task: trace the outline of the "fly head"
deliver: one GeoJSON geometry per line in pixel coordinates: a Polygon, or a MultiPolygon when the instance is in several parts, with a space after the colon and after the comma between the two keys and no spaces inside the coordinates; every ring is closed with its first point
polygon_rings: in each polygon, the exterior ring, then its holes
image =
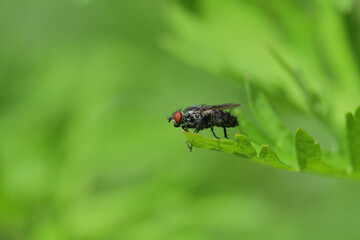
{"type": "Polygon", "coordinates": [[[183,121],[183,113],[181,111],[177,111],[173,113],[171,117],[167,118],[167,119],[169,123],[172,119],[173,120],[174,126],[175,127],[180,127],[182,125],[183,121]]]}

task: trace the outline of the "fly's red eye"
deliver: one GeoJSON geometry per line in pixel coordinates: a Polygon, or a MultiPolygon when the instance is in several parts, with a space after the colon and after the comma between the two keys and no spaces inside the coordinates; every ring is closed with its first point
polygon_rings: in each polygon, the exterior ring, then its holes
{"type": "Polygon", "coordinates": [[[180,123],[181,119],[181,114],[178,110],[177,113],[176,111],[173,118],[176,123],[180,123]]]}

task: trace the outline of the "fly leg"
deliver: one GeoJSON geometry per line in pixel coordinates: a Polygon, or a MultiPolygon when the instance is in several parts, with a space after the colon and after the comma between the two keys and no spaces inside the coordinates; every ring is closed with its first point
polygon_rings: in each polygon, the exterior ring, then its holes
{"type": "Polygon", "coordinates": [[[227,131],[226,133],[226,128],[224,126],[223,130],[224,128],[224,134],[225,138],[227,138],[228,140],[227,131]]]}
{"type": "MultiPolygon", "coordinates": [[[[186,143],[191,153],[193,147],[190,143],[190,146],[188,142],[186,139],[186,143]]],[[[182,128],[187,132],[189,132],[187,125],[182,125],[182,128]]]]}
{"type": "Polygon", "coordinates": [[[211,126],[211,130],[215,138],[220,139],[219,136],[218,138],[214,132],[213,127],[214,126],[211,126]]]}
{"type": "Polygon", "coordinates": [[[194,133],[198,133],[200,131],[201,125],[201,121],[198,125],[197,123],[196,129],[195,127],[194,133]]]}
{"type": "Polygon", "coordinates": [[[220,139],[219,136],[218,138],[214,132],[213,127],[213,114],[211,114],[210,118],[210,122],[211,130],[215,138],[220,139]]]}
{"type": "Polygon", "coordinates": [[[186,143],[191,153],[192,151],[193,146],[190,144],[190,146],[187,140],[186,139],[186,143]]]}
{"type": "Polygon", "coordinates": [[[201,129],[204,129],[204,125],[206,125],[206,121],[209,121],[209,117],[207,116],[205,117],[204,117],[197,123],[194,133],[198,133],[201,129]]]}
{"type": "Polygon", "coordinates": [[[184,131],[189,132],[187,125],[182,125],[183,130],[186,130],[184,131]]]}
{"type": "Polygon", "coordinates": [[[200,128],[199,125],[195,128],[194,133],[198,133],[200,128]]]}

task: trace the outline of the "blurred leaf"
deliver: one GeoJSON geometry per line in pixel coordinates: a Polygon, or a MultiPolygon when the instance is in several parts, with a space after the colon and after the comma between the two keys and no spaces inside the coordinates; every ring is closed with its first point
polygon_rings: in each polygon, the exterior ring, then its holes
{"type": "MultiPolygon", "coordinates": [[[[302,1],[243,1],[225,0],[220,2],[215,0],[201,1],[198,5],[201,10],[201,14],[191,13],[181,6],[175,4],[170,7],[166,13],[173,33],[167,35],[163,40],[163,46],[175,55],[187,62],[214,74],[224,76],[224,68],[240,76],[248,76],[251,82],[255,82],[274,100],[280,105],[291,105],[293,109],[300,109],[302,115],[310,114],[325,124],[338,139],[339,146],[343,148],[344,136],[339,129],[344,126],[343,109],[351,109],[356,107],[360,100],[358,94],[360,90],[358,66],[353,55],[354,51],[353,46],[349,44],[348,36],[356,29],[348,29],[342,18],[344,13],[333,6],[333,2],[341,2],[336,0],[306,2],[302,1]]],[[[347,6],[352,6],[351,1],[347,1],[347,6]]],[[[238,77],[235,81],[241,82],[238,77]]]]}
{"type": "Polygon", "coordinates": [[[317,164],[321,161],[321,157],[320,148],[319,144],[314,142],[314,141],[310,135],[300,128],[295,132],[295,144],[297,157],[299,164],[300,169],[303,170],[310,169],[312,165],[316,165],[317,164]]]}
{"type": "Polygon", "coordinates": [[[347,126],[347,137],[350,154],[351,163],[354,171],[359,173],[360,169],[360,106],[355,112],[355,114],[349,113],[346,114],[347,126]]]}
{"type": "MultiPolygon", "coordinates": [[[[294,153],[293,146],[292,135],[289,130],[285,128],[283,121],[277,114],[273,109],[265,95],[255,84],[251,84],[249,81],[245,81],[245,86],[248,102],[251,112],[254,117],[257,124],[252,127],[259,130],[252,130],[249,134],[255,133],[255,135],[249,135],[254,142],[260,145],[264,144],[273,146],[277,153],[280,157],[286,164],[296,168],[297,164],[292,157],[294,153]],[[264,139],[259,133],[260,130],[266,136],[264,139]],[[260,139],[255,139],[255,136],[260,136],[260,139]],[[268,140],[262,142],[260,140],[268,140]]],[[[240,122],[246,122],[245,115],[240,122]]],[[[251,127],[249,123],[247,127],[251,127]]]]}

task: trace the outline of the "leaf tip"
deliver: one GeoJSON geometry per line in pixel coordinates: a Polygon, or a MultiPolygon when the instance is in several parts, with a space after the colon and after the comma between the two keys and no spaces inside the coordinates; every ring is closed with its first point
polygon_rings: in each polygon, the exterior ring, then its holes
{"type": "Polygon", "coordinates": [[[356,109],[355,113],[355,117],[360,117],[360,106],[356,109]]]}
{"type": "Polygon", "coordinates": [[[294,137],[295,135],[295,139],[299,136],[306,134],[305,130],[302,128],[300,127],[296,129],[295,132],[294,137]]]}
{"type": "Polygon", "coordinates": [[[351,112],[347,112],[345,115],[345,116],[348,121],[353,119],[354,117],[352,113],[351,112]]]}
{"type": "Polygon", "coordinates": [[[295,131],[295,134],[297,132],[304,131],[302,127],[298,127],[295,131]]]}

